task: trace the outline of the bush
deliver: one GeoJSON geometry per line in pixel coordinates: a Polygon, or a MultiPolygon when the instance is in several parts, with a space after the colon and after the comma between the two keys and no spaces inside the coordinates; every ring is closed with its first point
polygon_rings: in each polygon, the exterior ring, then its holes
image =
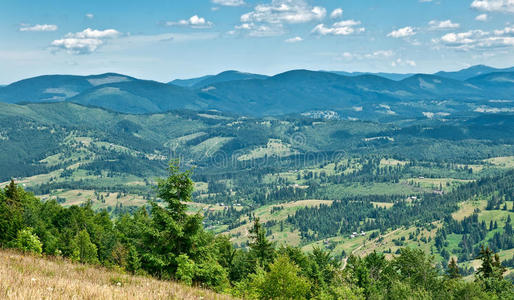
{"type": "Polygon", "coordinates": [[[21,250],[24,252],[28,252],[38,254],[42,254],[42,244],[39,239],[36,235],[32,233],[32,228],[26,228],[19,231],[16,239],[14,242],[16,248],[21,250]]]}
{"type": "Polygon", "coordinates": [[[264,282],[260,282],[258,288],[260,292],[260,299],[304,299],[308,298],[310,287],[309,281],[299,274],[300,270],[298,266],[291,262],[287,256],[279,256],[274,263],[270,265],[270,271],[264,275],[264,282]]]}
{"type": "Polygon", "coordinates": [[[175,275],[177,279],[181,281],[190,286],[192,285],[192,283],[195,273],[195,265],[194,261],[190,260],[187,255],[183,254],[182,254],[178,256],[176,260],[178,265],[177,270],[175,275]]]}

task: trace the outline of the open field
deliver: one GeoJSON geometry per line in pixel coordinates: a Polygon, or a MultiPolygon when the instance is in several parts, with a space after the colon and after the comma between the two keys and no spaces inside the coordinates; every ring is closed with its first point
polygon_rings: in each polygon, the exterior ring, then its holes
{"type": "Polygon", "coordinates": [[[129,275],[99,267],[88,266],[69,262],[58,258],[43,258],[20,254],[16,252],[1,250],[0,255],[0,298],[5,299],[231,299],[230,297],[199,288],[185,286],[171,281],[161,281],[147,277],[129,275]]]}
{"type": "Polygon", "coordinates": [[[497,157],[485,160],[485,162],[501,167],[506,168],[514,168],[514,156],[508,156],[504,157],[497,157]]]}
{"type": "Polygon", "coordinates": [[[468,217],[472,215],[476,209],[480,209],[481,210],[485,209],[486,205],[487,205],[487,201],[483,200],[474,200],[463,202],[459,204],[460,207],[458,211],[454,212],[452,215],[453,219],[458,220],[456,221],[461,221],[466,217],[468,217]]]}
{"type": "MultiPolygon", "coordinates": [[[[321,205],[331,205],[333,201],[329,200],[303,200],[299,201],[295,201],[282,204],[263,206],[254,211],[255,217],[258,217],[262,223],[285,221],[289,215],[293,215],[298,209],[306,207],[313,207],[321,205]],[[279,208],[281,209],[273,212],[272,210],[279,208]]],[[[273,241],[279,244],[284,244],[297,246],[301,243],[299,230],[291,230],[292,228],[288,225],[285,226],[283,231],[279,231],[279,225],[272,226],[273,233],[269,238],[273,241]]],[[[235,243],[242,243],[248,241],[249,230],[252,225],[247,216],[243,216],[240,220],[247,220],[246,224],[225,232],[224,228],[218,228],[213,231],[228,234],[233,237],[232,240],[235,243]]]]}

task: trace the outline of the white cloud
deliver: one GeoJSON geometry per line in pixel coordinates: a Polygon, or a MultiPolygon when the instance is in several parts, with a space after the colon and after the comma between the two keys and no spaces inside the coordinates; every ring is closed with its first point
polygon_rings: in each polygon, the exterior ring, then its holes
{"type": "Polygon", "coordinates": [[[87,17],[85,18],[92,19],[94,18],[94,14],[90,13],[87,13],[85,16],[87,17]]]}
{"type": "Polygon", "coordinates": [[[258,37],[282,35],[286,32],[285,28],[285,24],[296,24],[309,22],[322,19],[326,16],[327,12],[324,7],[309,5],[305,0],[272,0],[272,2],[267,4],[262,4],[256,5],[252,11],[244,14],[240,18],[241,24],[234,27],[236,30],[230,31],[229,34],[234,34],[242,32],[250,36],[254,36],[258,37]]]}
{"type": "Polygon", "coordinates": [[[295,43],[303,41],[303,38],[302,38],[298,36],[296,37],[290,38],[285,40],[285,42],[290,43],[295,43]]]}
{"type": "Polygon", "coordinates": [[[102,30],[95,30],[88,28],[80,32],[73,34],[70,33],[66,36],[69,36],[79,38],[90,38],[105,39],[118,37],[121,33],[116,30],[112,29],[102,30]]]}
{"type": "Polygon", "coordinates": [[[26,32],[49,32],[58,30],[58,26],[57,25],[49,24],[39,24],[31,26],[31,25],[26,24],[22,24],[20,28],[19,27],[19,31],[26,32]]]}
{"type": "Polygon", "coordinates": [[[314,33],[325,36],[326,35],[350,35],[356,33],[364,32],[366,28],[362,27],[355,27],[361,24],[361,21],[349,20],[345,20],[343,21],[337,22],[328,27],[323,24],[319,24],[311,31],[314,33]]]}
{"type": "Polygon", "coordinates": [[[430,29],[435,30],[454,29],[459,28],[460,26],[460,24],[456,23],[454,23],[450,20],[441,21],[433,20],[429,22],[430,28],[430,29]]]}
{"type": "Polygon", "coordinates": [[[212,22],[208,21],[204,18],[197,15],[195,15],[186,20],[181,20],[177,22],[171,21],[164,22],[166,26],[188,26],[194,28],[209,28],[213,26],[212,22]]]}
{"type": "Polygon", "coordinates": [[[390,57],[394,55],[394,52],[391,50],[378,50],[380,51],[376,51],[370,54],[366,54],[365,57],[368,58],[375,58],[386,57],[390,57]]]}
{"type": "Polygon", "coordinates": [[[240,6],[244,5],[246,3],[242,0],[212,0],[212,3],[223,6],[229,6],[233,7],[240,6]]]}
{"type": "Polygon", "coordinates": [[[250,22],[275,24],[288,23],[303,23],[324,18],[326,15],[326,9],[322,7],[316,6],[312,7],[302,0],[272,0],[271,4],[260,4],[255,7],[254,10],[241,16],[241,22],[246,23],[250,22]]]}
{"type": "Polygon", "coordinates": [[[395,30],[394,30],[387,35],[387,36],[395,38],[403,38],[412,36],[416,34],[416,32],[414,28],[409,26],[402,28],[395,30]]]}
{"type": "Polygon", "coordinates": [[[475,20],[480,21],[487,21],[488,19],[488,15],[486,14],[482,14],[478,15],[476,18],[475,16],[475,20]]]}
{"type": "Polygon", "coordinates": [[[414,67],[416,66],[416,62],[412,60],[406,60],[399,58],[394,61],[391,62],[391,66],[395,67],[400,66],[407,66],[414,67]]]}
{"type": "MultiPolygon", "coordinates": [[[[249,36],[256,37],[263,37],[276,36],[281,35],[285,33],[285,31],[282,25],[283,24],[279,24],[271,26],[267,24],[257,24],[253,23],[243,23],[240,25],[234,26],[236,30],[247,32],[249,36]]],[[[237,33],[237,31],[230,31],[229,34],[233,35],[237,33]]]]}
{"type": "Polygon", "coordinates": [[[343,10],[341,8],[337,8],[335,9],[334,9],[330,15],[330,17],[334,19],[334,18],[338,18],[342,17],[343,13],[343,10]]]}
{"type": "Polygon", "coordinates": [[[394,56],[394,51],[390,50],[379,50],[369,53],[355,53],[345,52],[342,54],[342,58],[350,60],[351,59],[355,59],[362,60],[367,59],[365,60],[372,59],[379,59],[386,58],[394,56]]]}
{"type": "Polygon", "coordinates": [[[503,29],[498,30],[494,30],[494,35],[498,36],[507,37],[514,37],[514,25],[509,26],[511,27],[506,27],[503,29]]]}
{"type": "Polygon", "coordinates": [[[446,34],[439,39],[434,40],[434,43],[440,43],[447,47],[467,51],[478,49],[489,49],[510,47],[514,47],[514,25],[490,32],[481,30],[473,30],[457,33],[450,33],[446,34]]]}
{"type": "Polygon", "coordinates": [[[471,7],[482,11],[495,12],[514,13],[514,0],[474,0],[471,5],[471,7]]]}
{"type": "Polygon", "coordinates": [[[95,51],[104,44],[105,40],[112,39],[120,36],[120,32],[116,30],[112,29],[102,30],[95,30],[88,28],[80,32],[74,33],[68,33],[63,39],[54,40],[51,44],[52,48],[64,50],[72,54],[87,54],[91,53],[95,51]]]}
{"type": "Polygon", "coordinates": [[[481,30],[470,30],[470,31],[458,33],[448,33],[441,37],[441,41],[442,41],[448,45],[454,45],[452,46],[471,44],[475,43],[477,40],[487,35],[488,33],[481,30]]]}

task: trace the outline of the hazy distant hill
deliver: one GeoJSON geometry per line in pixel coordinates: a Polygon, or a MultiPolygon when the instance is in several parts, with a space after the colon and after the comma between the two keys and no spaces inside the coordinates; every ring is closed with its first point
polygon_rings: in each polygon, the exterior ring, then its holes
{"type": "Polygon", "coordinates": [[[257,74],[247,73],[236,71],[231,70],[220,73],[216,75],[197,78],[202,80],[195,81],[198,79],[191,79],[196,82],[190,86],[193,88],[200,88],[207,87],[210,85],[223,82],[234,81],[244,80],[257,79],[263,79],[268,78],[268,76],[257,74]]]}
{"type": "MultiPolygon", "coordinates": [[[[487,66],[483,65],[477,65],[468,68],[457,71],[440,71],[432,75],[434,75],[451,79],[460,80],[466,80],[477,76],[495,72],[514,72],[514,67],[500,69],[487,66]]],[[[334,71],[330,72],[340,75],[347,76],[374,75],[386,78],[397,81],[399,81],[415,75],[414,73],[395,73],[379,72],[375,73],[371,72],[356,72],[334,71]]]]}
{"type": "Polygon", "coordinates": [[[101,107],[119,112],[132,113],[148,113],[163,112],[175,109],[205,109],[209,105],[194,92],[185,88],[161,83],[153,81],[136,80],[128,82],[120,82],[97,86],[69,99],[69,101],[85,105],[101,107]]]}
{"type": "Polygon", "coordinates": [[[340,75],[353,77],[357,76],[366,75],[373,75],[378,76],[392,80],[399,81],[411,76],[415,74],[413,73],[404,73],[406,74],[398,73],[390,73],[380,72],[376,73],[370,72],[355,72],[335,71],[331,71],[329,72],[334,73],[340,75]]]}
{"type": "Polygon", "coordinates": [[[508,104],[508,101],[514,100],[514,93],[513,89],[514,85],[514,72],[497,72],[474,77],[466,81],[470,83],[481,88],[485,91],[490,91],[491,93],[499,98],[506,100],[508,104]]]}
{"type": "Polygon", "coordinates": [[[477,65],[459,71],[451,72],[447,72],[441,71],[434,74],[435,75],[448,78],[459,80],[466,80],[478,76],[490,73],[497,72],[514,72],[514,67],[507,68],[501,69],[491,67],[483,65],[477,65]]]}
{"type": "Polygon", "coordinates": [[[169,84],[177,85],[178,86],[191,88],[192,87],[197,83],[214,76],[215,75],[208,75],[200,77],[189,79],[176,79],[168,83],[169,84]]]}
{"type": "Polygon", "coordinates": [[[155,113],[178,109],[204,110],[213,109],[241,115],[262,116],[309,112],[315,110],[330,110],[341,114],[342,118],[372,120],[429,116],[442,116],[463,114],[468,115],[478,110],[488,110],[491,105],[499,112],[511,112],[513,108],[514,82],[514,72],[495,72],[473,77],[463,81],[439,75],[416,74],[400,80],[393,80],[375,75],[344,76],[329,72],[301,70],[293,70],[270,77],[262,75],[228,71],[212,76],[178,82],[189,87],[137,79],[125,75],[110,73],[91,76],[78,76],[56,75],[42,76],[19,81],[0,89],[0,102],[13,103],[28,103],[68,101],[90,106],[102,107],[116,112],[133,113],[155,113]]]}
{"type": "Polygon", "coordinates": [[[127,82],[137,80],[129,76],[112,73],[100,74],[102,75],[84,76],[62,75],[50,75],[40,76],[19,81],[11,84],[1,89],[0,94],[0,101],[8,103],[33,102],[53,102],[62,101],[77,95],[89,89],[94,87],[112,83],[127,82]]]}
{"type": "MultiPolygon", "coordinates": [[[[461,104],[476,101],[484,101],[504,96],[506,92],[514,93],[514,83],[502,82],[502,88],[497,91],[492,88],[493,84],[482,78],[477,78],[466,82],[430,75],[417,74],[401,81],[395,81],[372,75],[364,75],[353,77],[342,76],[332,73],[297,70],[284,73],[262,80],[250,80],[234,82],[225,82],[212,85],[200,92],[200,96],[212,103],[218,103],[224,105],[219,109],[246,114],[259,115],[274,115],[288,113],[295,113],[318,109],[329,109],[338,111],[351,110],[366,112],[366,108],[375,110],[378,106],[386,109],[385,114],[393,115],[397,112],[388,108],[394,105],[400,105],[411,111],[428,108],[427,103],[421,103],[416,107],[409,107],[409,102],[413,106],[414,101],[452,100],[457,101],[461,104]]],[[[438,109],[446,109],[443,104],[438,109]]]]}

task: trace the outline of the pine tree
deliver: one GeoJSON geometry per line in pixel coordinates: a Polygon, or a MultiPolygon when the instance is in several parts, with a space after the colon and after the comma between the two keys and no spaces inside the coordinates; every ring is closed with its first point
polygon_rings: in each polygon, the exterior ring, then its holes
{"type": "Polygon", "coordinates": [[[126,270],[134,274],[135,273],[141,268],[141,263],[138,252],[137,251],[133,245],[131,245],[129,249],[126,270]]]}
{"type": "Polygon", "coordinates": [[[452,279],[460,278],[461,276],[459,268],[457,264],[457,262],[454,257],[452,257],[448,265],[448,271],[447,269],[448,277],[452,279]]]}
{"type": "Polygon", "coordinates": [[[18,187],[15,183],[13,179],[12,178],[9,184],[5,189],[5,194],[7,199],[10,203],[10,205],[20,205],[21,199],[20,191],[19,191],[18,187]]]}
{"type": "Polygon", "coordinates": [[[187,206],[184,202],[188,202],[191,201],[192,193],[194,184],[190,177],[192,172],[190,170],[182,172],[179,167],[180,163],[178,160],[170,162],[168,169],[168,177],[165,179],[158,180],[158,197],[167,203],[167,210],[172,217],[177,221],[185,219],[187,206]]]}
{"type": "Polygon", "coordinates": [[[77,235],[74,240],[74,255],[77,260],[83,263],[98,263],[97,249],[96,245],[91,242],[89,234],[86,230],[81,230],[77,235]]]}
{"type": "Polygon", "coordinates": [[[249,231],[250,235],[251,242],[249,244],[250,249],[250,254],[256,259],[256,263],[263,267],[268,266],[273,260],[275,256],[275,252],[273,243],[269,241],[266,237],[266,230],[262,226],[259,220],[259,218],[255,218],[253,226],[249,231]]]}

